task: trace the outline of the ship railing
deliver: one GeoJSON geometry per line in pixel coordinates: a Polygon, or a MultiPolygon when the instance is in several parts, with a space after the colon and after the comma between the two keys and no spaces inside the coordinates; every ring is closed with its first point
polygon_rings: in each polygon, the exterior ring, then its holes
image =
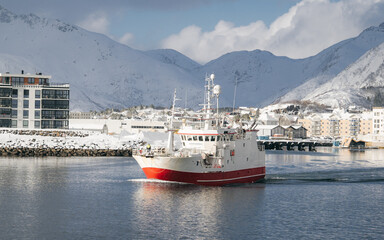
{"type": "Polygon", "coordinates": [[[132,149],[132,155],[139,155],[143,156],[150,155],[162,155],[166,153],[165,148],[163,147],[157,147],[150,150],[142,148],[136,148],[132,149]]]}

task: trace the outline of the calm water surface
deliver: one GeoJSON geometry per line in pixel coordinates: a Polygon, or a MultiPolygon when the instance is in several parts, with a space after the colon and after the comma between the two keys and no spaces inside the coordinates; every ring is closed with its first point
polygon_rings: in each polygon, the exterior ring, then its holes
{"type": "Polygon", "coordinates": [[[267,179],[261,183],[221,187],[203,187],[185,184],[163,183],[147,180],[136,162],[131,158],[0,158],[0,239],[384,239],[384,150],[369,150],[362,152],[326,148],[316,153],[290,152],[267,152],[267,179]]]}

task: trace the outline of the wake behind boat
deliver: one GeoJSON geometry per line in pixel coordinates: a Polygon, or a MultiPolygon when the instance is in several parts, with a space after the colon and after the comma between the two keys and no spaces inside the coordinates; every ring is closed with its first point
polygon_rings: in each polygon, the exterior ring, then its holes
{"type": "MultiPolygon", "coordinates": [[[[176,132],[181,138],[182,148],[176,150],[173,143],[175,131],[172,128],[173,115],[171,119],[171,128],[169,132],[168,145],[165,151],[154,151],[149,148],[146,150],[138,150],[133,152],[133,156],[143,170],[148,179],[157,179],[161,180],[206,185],[219,186],[234,183],[249,183],[258,181],[265,177],[265,153],[263,145],[258,144],[257,139],[256,131],[240,127],[236,128],[225,126],[224,122],[220,121],[218,111],[218,99],[220,92],[220,85],[214,85],[214,74],[206,78],[204,112],[204,118],[199,125],[188,124],[184,119],[181,129],[176,132]],[[216,97],[217,105],[217,111],[215,115],[212,109],[213,104],[210,102],[216,97]]],[[[176,98],[176,92],[173,103],[173,109],[174,109],[176,98]]]]}

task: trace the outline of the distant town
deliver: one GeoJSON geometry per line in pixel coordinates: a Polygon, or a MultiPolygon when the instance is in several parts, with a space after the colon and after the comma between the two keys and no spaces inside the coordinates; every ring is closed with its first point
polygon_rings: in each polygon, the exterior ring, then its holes
{"type": "MultiPolygon", "coordinates": [[[[38,73],[33,75],[22,72],[20,74],[0,73],[0,128],[39,130],[52,129],[101,132],[110,135],[118,135],[124,131],[128,133],[135,134],[142,132],[166,132],[169,119],[171,115],[171,109],[152,106],[138,106],[120,110],[112,109],[107,109],[103,111],[77,112],[70,112],[69,106],[70,96],[70,88],[69,84],[50,83],[51,76],[38,73]]],[[[258,130],[258,136],[260,140],[280,139],[304,139],[338,141],[348,138],[368,142],[372,146],[384,146],[384,107],[374,107],[370,110],[357,108],[352,106],[348,109],[332,109],[326,106],[308,102],[289,103],[273,105],[262,108],[243,107],[233,108],[221,108],[219,112],[221,119],[231,125],[237,125],[258,130]]],[[[181,126],[183,119],[199,124],[198,120],[201,116],[198,110],[175,108],[176,127],[181,126]]]]}

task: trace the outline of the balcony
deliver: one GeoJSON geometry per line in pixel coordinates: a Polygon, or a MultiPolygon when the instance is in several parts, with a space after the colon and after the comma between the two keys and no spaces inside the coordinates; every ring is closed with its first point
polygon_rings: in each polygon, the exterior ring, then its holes
{"type": "Polygon", "coordinates": [[[13,88],[14,87],[33,88],[69,88],[70,86],[70,84],[69,83],[65,83],[47,84],[34,84],[28,85],[16,83],[12,84],[13,88]]]}

